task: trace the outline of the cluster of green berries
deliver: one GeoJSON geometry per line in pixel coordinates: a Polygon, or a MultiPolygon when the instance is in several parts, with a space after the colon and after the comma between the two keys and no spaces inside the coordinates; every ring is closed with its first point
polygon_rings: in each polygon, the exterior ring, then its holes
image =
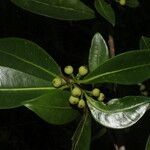
{"type": "MultiPolygon", "coordinates": [[[[85,94],[84,96],[85,92],[85,91],[80,88],[80,86],[77,81],[82,77],[86,75],[87,75],[88,71],[87,67],[85,66],[80,66],[78,70],[78,73],[75,78],[74,75],[74,70],[72,66],[66,66],[64,69],[64,73],[68,75],[69,76],[70,76],[69,78],[65,78],[57,77],[54,79],[53,79],[52,83],[55,88],[59,88],[65,85],[71,89],[71,95],[69,99],[69,103],[72,105],[76,105],[77,107],[82,109],[85,108],[86,104],[85,99],[84,101],[85,94]]],[[[101,89],[95,88],[91,91],[88,91],[89,95],[95,98],[100,101],[103,101],[105,99],[105,95],[99,90],[101,89]]]]}
{"type": "Polygon", "coordinates": [[[96,97],[98,99],[96,100],[103,101],[105,98],[104,92],[103,94],[100,90],[101,89],[96,88],[95,87],[92,91],[92,96],[96,97]]]}
{"type": "Polygon", "coordinates": [[[84,108],[86,104],[85,103],[84,99],[82,97],[82,91],[79,87],[76,86],[72,89],[71,94],[71,95],[69,99],[70,104],[75,105],[79,106],[77,107],[80,108],[84,108]]]}

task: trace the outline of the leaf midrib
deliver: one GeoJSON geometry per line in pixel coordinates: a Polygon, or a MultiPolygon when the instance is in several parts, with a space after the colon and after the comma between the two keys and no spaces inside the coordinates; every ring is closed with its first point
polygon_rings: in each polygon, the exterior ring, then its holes
{"type": "MultiPolygon", "coordinates": [[[[63,6],[52,5],[53,8],[60,8],[66,10],[71,10],[71,11],[79,12],[79,9],[78,10],[78,11],[76,9],[63,6]]],[[[46,6],[51,6],[49,4],[41,2],[39,2],[36,0],[30,0],[36,3],[38,3],[42,4],[46,6]]],[[[81,12],[84,14],[88,14],[84,12],[86,11],[80,11],[81,12]]]]}
{"type": "Polygon", "coordinates": [[[99,75],[92,77],[88,79],[78,81],[80,82],[78,83],[87,83],[88,82],[96,79],[104,76],[109,75],[116,73],[119,73],[120,72],[129,70],[139,68],[145,66],[150,66],[150,64],[142,64],[144,65],[140,65],[126,68],[113,71],[103,73],[99,75]]]}
{"type": "Polygon", "coordinates": [[[29,61],[15,55],[11,53],[0,50],[0,52],[2,52],[3,53],[11,56],[22,61],[31,65],[41,70],[42,70],[52,76],[56,77],[56,74],[53,73],[44,68],[29,61]]]}
{"type": "Polygon", "coordinates": [[[77,144],[78,144],[81,137],[82,133],[84,129],[84,127],[88,117],[88,113],[86,111],[85,117],[82,124],[81,131],[78,136],[77,141],[76,141],[74,146],[72,150],[75,150],[76,146],[77,148],[77,144]]]}
{"type": "MultiPolygon", "coordinates": [[[[89,103],[95,108],[100,111],[102,111],[106,113],[115,113],[127,111],[132,109],[136,109],[136,108],[141,106],[144,105],[148,104],[148,102],[143,102],[135,105],[131,107],[127,107],[122,109],[113,110],[109,110],[108,108],[108,110],[100,108],[97,106],[96,106],[93,104],[88,100],[89,103]]],[[[106,107],[107,107],[107,106],[106,105],[106,107]]]]}
{"type": "Polygon", "coordinates": [[[23,88],[0,88],[0,92],[10,92],[23,91],[37,91],[42,90],[40,91],[47,90],[53,90],[56,88],[52,87],[32,87],[28,88],[30,87],[26,88],[25,87],[23,88]]]}

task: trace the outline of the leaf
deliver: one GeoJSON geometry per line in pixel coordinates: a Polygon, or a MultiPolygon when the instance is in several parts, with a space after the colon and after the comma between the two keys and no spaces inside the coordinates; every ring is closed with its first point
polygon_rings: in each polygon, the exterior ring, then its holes
{"type": "Polygon", "coordinates": [[[43,49],[36,44],[24,39],[16,38],[3,38],[5,39],[0,39],[0,66],[4,66],[7,67],[26,73],[48,81],[50,81],[56,76],[60,74],[59,66],[56,63],[43,49]]]}
{"type": "Polygon", "coordinates": [[[113,8],[112,9],[111,4],[108,3],[104,0],[95,0],[95,7],[99,14],[102,16],[109,22],[114,26],[115,24],[115,14],[113,8]]]}
{"type": "Polygon", "coordinates": [[[34,13],[37,14],[57,19],[68,20],[78,20],[91,19],[95,17],[94,11],[79,0],[11,0],[13,3],[22,8],[29,11],[34,13]]]}
{"type": "Polygon", "coordinates": [[[107,45],[105,41],[101,35],[100,33],[96,33],[93,38],[92,41],[90,50],[89,55],[89,66],[90,72],[91,72],[101,65],[103,63],[109,58],[109,54],[107,45]]]}
{"type": "Polygon", "coordinates": [[[149,135],[147,142],[145,150],[150,150],[150,137],[149,135]]]}
{"type": "Polygon", "coordinates": [[[110,100],[114,102],[106,105],[100,102],[96,101],[91,98],[87,96],[87,103],[90,109],[92,115],[95,120],[99,123],[109,128],[119,129],[126,128],[133,125],[134,124],[142,117],[148,108],[150,103],[150,99],[149,97],[139,96],[128,96],[118,99],[116,99],[110,100]]]}
{"type": "Polygon", "coordinates": [[[136,84],[141,82],[149,78],[150,78],[150,50],[134,50],[136,51],[132,51],[124,53],[123,53],[110,59],[101,65],[95,70],[87,75],[83,80],[79,81],[79,83],[85,83],[83,84],[94,83],[100,83],[105,82],[123,84],[129,85],[132,84],[136,84]]]}
{"type": "Polygon", "coordinates": [[[67,123],[75,119],[78,115],[78,111],[74,110],[69,104],[69,101],[70,93],[66,91],[59,90],[55,90],[39,97],[28,103],[25,103],[24,106],[25,106],[34,112],[41,118],[49,123],[54,124],[58,124],[56,125],[63,124],[67,123]]]}
{"type": "Polygon", "coordinates": [[[140,40],[140,49],[150,49],[150,38],[142,36],[140,40]]]}
{"type": "Polygon", "coordinates": [[[28,101],[43,94],[52,90],[54,90],[50,82],[44,80],[28,74],[9,68],[0,66],[0,109],[5,109],[12,108],[20,106],[22,106],[24,101],[28,101]]]}
{"type": "Polygon", "coordinates": [[[139,1],[137,0],[126,0],[126,5],[130,7],[138,7],[139,5],[139,1]]]}
{"type": "Polygon", "coordinates": [[[72,150],[88,150],[90,149],[91,137],[91,118],[89,113],[87,109],[86,111],[78,125],[77,129],[76,130],[72,139],[72,150]]]}

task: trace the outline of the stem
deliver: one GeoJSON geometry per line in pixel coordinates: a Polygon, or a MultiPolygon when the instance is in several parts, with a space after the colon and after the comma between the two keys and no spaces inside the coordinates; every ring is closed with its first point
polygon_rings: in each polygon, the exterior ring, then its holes
{"type": "Polygon", "coordinates": [[[115,48],[114,39],[112,35],[109,35],[108,38],[108,42],[110,53],[110,57],[114,57],[115,55],[115,48]]]}

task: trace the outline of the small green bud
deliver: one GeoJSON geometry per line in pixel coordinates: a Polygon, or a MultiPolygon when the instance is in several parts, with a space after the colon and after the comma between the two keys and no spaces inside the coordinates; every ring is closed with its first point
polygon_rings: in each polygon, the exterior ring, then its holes
{"type": "Polygon", "coordinates": [[[77,97],[81,96],[81,92],[82,93],[80,88],[76,87],[74,87],[72,91],[71,90],[72,95],[77,97]]]}
{"type": "Polygon", "coordinates": [[[148,91],[144,91],[140,93],[143,95],[144,96],[148,96],[148,91]]]}
{"type": "Polygon", "coordinates": [[[100,93],[100,90],[98,88],[94,88],[92,91],[92,95],[96,97],[99,97],[100,93]]]}
{"type": "Polygon", "coordinates": [[[147,87],[143,84],[141,84],[140,87],[140,91],[144,91],[146,88],[147,87]]]}
{"type": "Polygon", "coordinates": [[[126,4],[126,0],[120,0],[119,2],[121,6],[122,4],[122,6],[126,4]]]}
{"type": "Polygon", "coordinates": [[[77,104],[78,104],[79,100],[79,98],[72,96],[70,96],[69,100],[70,104],[74,105],[77,104]]]}
{"type": "Polygon", "coordinates": [[[83,76],[87,74],[88,72],[88,68],[85,66],[80,66],[79,69],[79,75],[83,76]]]}
{"type": "Polygon", "coordinates": [[[105,95],[102,93],[101,92],[98,98],[99,101],[103,101],[105,99],[105,95]]]}
{"type": "Polygon", "coordinates": [[[85,101],[82,99],[80,99],[78,104],[78,108],[84,108],[85,106],[85,101]]]}
{"type": "Polygon", "coordinates": [[[64,68],[64,72],[69,75],[71,75],[73,72],[73,67],[71,66],[67,66],[64,68]]]}
{"type": "Polygon", "coordinates": [[[52,82],[53,86],[57,88],[61,86],[62,84],[62,79],[58,77],[57,77],[53,79],[52,82]]]}

